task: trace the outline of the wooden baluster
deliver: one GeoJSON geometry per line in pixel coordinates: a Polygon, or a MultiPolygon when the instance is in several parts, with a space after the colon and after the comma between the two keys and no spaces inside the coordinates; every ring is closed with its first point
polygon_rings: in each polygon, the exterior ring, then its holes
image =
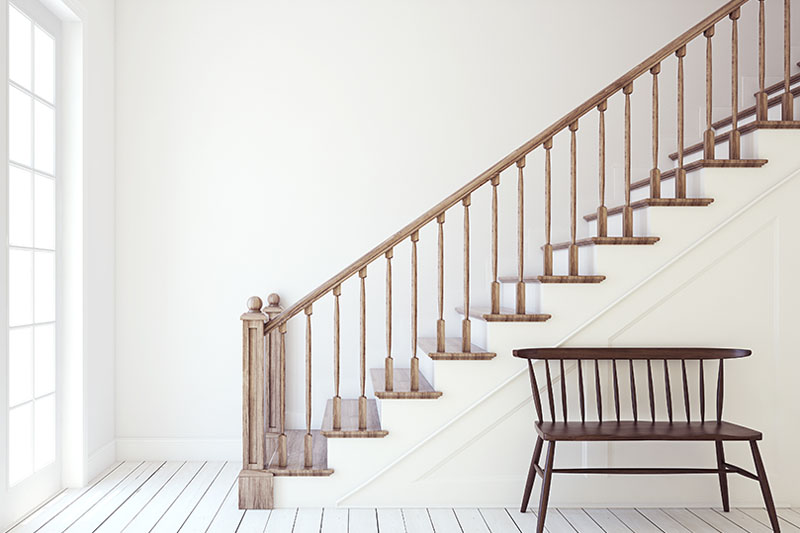
{"type": "Polygon", "coordinates": [[[545,360],[547,384],[548,400],[550,409],[551,421],[555,423],[555,405],[553,392],[551,371],[550,370],[550,360],[545,360]]]}
{"type": "Polygon", "coordinates": [[[665,358],[664,363],[665,385],[666,396],[668,415],[670,423],[674,422],[673,421],[672,398],[671,392],[670,378],[668,362],[665,358]]]}
{"type": "Polygon", "coordinates": [[[241,315],[243,327],[243,389],[243,440],[243,470],[260,470],[264,468],[266,460],[265,439],[265,389],[264,374],[265,347],[264,326],[268,318],[261,310],[263,301],[255,295],[247,300],[248,311],[241,315]]]}
{"type": "Polygon", "coordinates": [[[518,225],[517,229],[518,281],[516,288],[516,314],[524,314],[526,309],[525,295],[524,270],[524,180],[523,171],[526,161],[524,156],[516,162],[518,170],[518,225]]]}
{"type": "Polygon", "coordinates": [[[704,361],[701,359],[699,362],[699,386],[700,408],[700,413],[701,421],[705,423],[705,406],[706,402],[705,393],[704,361]]]}
{"type": "Polygon", "coordinates": [[[687,374],[686,364],[685,360],[681,360],[682,372],[682,379],[684,395],[684,403],[686,419],[687,422],[691,422],[691,412],[690,403],[689,388],[687,374]]]}
{"type": "Polygon", "coordinates": [[[602,403],[601,384],[599,368],[599,362],[596,358],[594,361],[595,379],[596,399],[598,419],[599,423],[603,421],[602,410],[602,403]]]}
{"type": "Polygon", "coordinates": [[[567,406],[566,374],[564,364],[564,360],[560,358],[560,372],[561,386],[562,408],[562,413],[563,421],[567,422],[568,413],[567,406]]]}
{"type": "Polygon", "coordinates": [[[578,120],[569,125],[571,141],[570,148],[570,218],[571,244],[569,248],[569,276],[579,276],[579,268],[577,238],[577,146],[576,133],[578,129],[578,120]]]}
{"type": "Polygon", "coordinates": [[[716,412],[716,419],[718,423],[722,421],[723,404],[724,390],[724,359],[719,359],[719,365],[717,387],[716,412]]]}
{"type": "Polygon", "coordinates": [[[741,144],[740,139],[740,133],[738,127],[738,80],[738,20],[740,16],[740,8],[737,8],[729,15],[732,22],[732,42],[731,65],[732,63],[731,76],[731,104],[732,108],[731,117],[731,130],[729,140],[729,159],[740,159],[741,155],[740,148],[741,144]]]}
{"type": "Polygon", "coordinates": [[[500,285],[498,279],[498,193],[497,188],[500,181],[500,175],[498,174],[491,179],[492,191],[492,276],[493,280],[491,286],[491,314],[499,314],[500,310],[500,285]]]}
{"type": "Polygon", "coordinates": [[[541,401],[540,394],[534,370],[532,361],[528,359],[529,376],[533,393],[533,397],[538,420],[541,424],[543,421],[543,417],[541,401]]]}
{"type": "Polygon", "coordinates": [[[659,93],[658,76],[661,71],[661,63],[653,66],[650,70],[652,77],[652,155],[653,168],[650,173],[650,198],[661,198],[661,174],[658,157],[659,151],[659,93]]]}
{"type": "Polygon", "coordinates": [[[436,327],[437,337],[437,352],[445,352],[445,331],[444,308],[444,235],[443,225],[445,220],[444,212],[437,216],[438,230],[438,318],[436,327]]]}
{"type": "Polygon", "coordinates": [[[417,243],[419,240],[419,234],[416,230],[411,236],[411,282],[412,286],[411,297],[411,342],[412,352],[410,374],[410,391],[419,391],[419,360],[417,354],[418,322],[418,279],[417,256],[417,243]]]}
{"type": "Polygon", "coordinates": [[[359,430],[365,430],[367,426],[367,401],[365,392],[366,390],[366,290],[365,279],[367,275],[367,267],[365,266],[359,271],[360,285],[360,390],[361,394],[358,400],[358,408],[359,430]]]}
{"type": "Polygon", "coordinates": [[[278,438],[278,463],[280,467],[286,467],[288,462],[288,456],[287,439],[285,427],[286,401],[286,363],[285,340],[287,329],[286,322],[278,327],[280,335],[280,358],[281,362],[280,381],[281,384],[280,389],[280,434],[278,438]]]}
{"type": "Polygon", "coordinates": [[[393,391],[393,369],[392,346],[392,265],[391,261],[393,257],[393,249],[389,249],[385,254],[386,260],[386,333],[387,355],[385,359],[385,391],[393,391]]]}
{"type": "Polygon", "coordinates": [[[651,417],[651,421],[654,422],[656,421],[655,407],[655,398],[651,360],[649,358],[647,361],[648,387],[650,408],[651,417]]]}
{"type": "Polygon", "coordinates": [[[675,52],[678,59],[678,72],[677,76],[678,80],[677,99],[677,118],[678,128],[677,132],[678,152],[678,165],[675,175],[675,194],[676,198],[686,198],[686,172],[684,168],[684,69],[684,58],[686,54],[686,47],[682,46],[675,52]]]}
{"type": "Polygon", "coordinates": [[[791,92],[790,86],[791,74],[791,37],[790,30],[791,26],[790,9],[790,0],[784,0],[784,92],[782,98],[782,121],[794,121],[793,102],[794,97],[791,92]]]}
{"type": "Polygon", "coordinates": [[[599,113],[599,186],[599,206],[597,212],[597,237],[608,237],[607,216],[607,208],[605,204],[605,191],[606,185],[605,180],[606,176],[605,149],[605,112],[607,109],[607,101],[605,100],[597,106],[599,113]]]}
{"type": "Polygon", "coordinates": [[[334,375],[335,395],[333,399],[333,430],[341,430],[341,406],[340,383],[340,307],[339,298],[341,294],[341,285],[337,285],[333,290],[334,300],[334,375]]]}
{"type": "Polygon", "coordinates": [[[613,359],[612,362],[613,380],[614,396],[616,419],[618,423],[620,420],[620,408],[619,389],[617,369],[616,359],[613,359]]]}
{"type": "Polygon", "coordinates": [[[551,202],[552,198],[551,189],[551,151],[553,144],[552,137],[544,142],[543,146],[545,150],[545,234],[544,259],[543,272],[545,276],[553,276],[553,248],[551,242],[551,202]]]}
{"type": "Polygon", "coordinates": [[[581,421],[584,422],[586,421],[585,410],[585,396],[583,379],[582,364],[582,360],[578,359],[577,361],[579,396],[581,417],[581,421]]]}
{"type": "Polygon", "coordinates": [[[713,63],[712,42],[712,38],[715,33],[715,27],[712,26],[704,31],[704,35],[706,39],[706,130],[704,134],[704,159],[715,159],[715,133],[712,127],[712,121],[713,99],[712,95],[713,83],[713,72],[712,67],[713,63]]]}
{"type": "Polygon", "coordinates": [[[468,354],[471,350],[471,323],[469,318],[470,304],[470,226],[469,209],[471,202],[471,198],[468,194],[462,201],[464,208],[464,309],[464,318],[462,321],[462,351],[468,354]]]}
{"type": "Polygon", "coordinates": [[[623,87],[623,92],[625,96],[624,121],[624,162],[625,184],[625,205],[623,209],[623,237],[633,237],[633,210],[631,204],[631,105],[630,96],[633,91],[633,82],[623,87]]]}
{"type": "Polygon", "coordinates": [[[766,44],[765,29],[765,7],[764,0],[759,0],[758,33],[758,69],[759,91],[756,95],[756,121],[768,121],[768,96],[765,87],[765,48],[766,44]]]}
{"type": "Polygon", "coordinates": [[[635,377],[635,372],[633,363],[633,359],[629,360],[630,378],[631,395],[632,407],[632,412],[634,421],[638,422],[638,412],[637,397],[635,377]]]}
{"type": "Polygon", "coordinates": [[[313,311],[311,305],[305,308],[306,322],[306,433],[304,439],[304,468],[313,468],[313,442],[311,430],[312,400],[312,337],[311,316],[313,311]]]}

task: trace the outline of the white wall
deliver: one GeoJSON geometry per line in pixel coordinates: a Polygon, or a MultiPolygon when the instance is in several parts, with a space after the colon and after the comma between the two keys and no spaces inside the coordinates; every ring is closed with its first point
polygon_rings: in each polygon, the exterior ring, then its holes
{"type": "MultiPolygon", "coordinates": [[[[286,304],[293,302],[722,4],[721,0],[683,0],[668,9],[655,0],[495,2],[306,2],[117,0],[116,21],[116,173],[116,433],[122,457],[170,453],[177,457],[238,456],[240,429],[240,314],[249,295],[279,292],[286,304]]],[[[637,114],[634,169],[649,171],[649,111],[637,114]]],[[[330,322],[315,321],[315,354],[329,360],[330,322]]],[[[370,328],[370,366],[381,366],[383,328],[370,328]]],[[[433,263],[427,262],[423,281],[428,292],[426,317],[433,317],[433,263]]],[[[689,139],[699,138],[699,108],[688,105],[689,139]]],[[[370,276],[374,305],[381,306],[382,268],[370,276]]],[[[724,68],[729,23],[720,25],[717,53],[724,68]]],[[[330,389],[328,367],[317,366],[315,391],[330,389]]],[[[637,88],[635,105],[649,105],[649,80],[637,88]]],[[[459,279],[453,278],[448,305],[458,302],[459,279]]],[[[295,384],[302,378],[292,356],[288,378],[295,384]]],[[[348,376],[356,373],[355,351],[347,351],[348,376]]],[[[301,413],[300,399],[290,398],[290,418],[301,413]]],[[[590,120],[580,134],[591,140],[597,128],[590,120]]],[[[291,342],[299,343],[300,323],[292,322],[291,342]]],[[[673,80],[665,64],[665,102],[673,80]]],[[[702,99],[702,78],[696,76],[693,94],[702,99]]],[[[476,283],[485,282],[485,264],[477,266],[476,283]]],[[[780,69],[780,57],[770,53],[770,70],[780,69]]],[[[344,287],[352,311],[355,287],[344,287]]],[[[742,42],[755,42],[743,23],[742,42]]],[[[538,244],[529,246],[528,255],[535,260],[538,244]]],[[[531,201],[539,201],[539,191],[529,190],[531,201]]],[[[702,73],[702,61],[687,70],[702,73]]],[[[451,219],[458,235],[459,214],[451,219]]],[[[421,329],[430,336],[431,319],[421,329]]],[[[503,178],[513,190],[512,175],[503,178]]]]}

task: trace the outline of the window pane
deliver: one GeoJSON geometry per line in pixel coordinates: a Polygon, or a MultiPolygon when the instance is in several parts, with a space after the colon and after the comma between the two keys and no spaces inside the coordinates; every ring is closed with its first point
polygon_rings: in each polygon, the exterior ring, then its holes
{"type": "Polygon", "coordinates": [[[29,327],[13,328],[9,331],[9,371],[8,377],[9,393],[9,406],[15,406],[33,399],[34,360],[33,353],[34,348],[33,341],[33,328],[29,327]]]}
{"type": "Polygon", "coordinates": [[[54,110],[46,104],[36,101],[34,105],[35,107],[34,120],[34,156],[35,162],[34,167],[38,170],[52,175],[55,174],[55,133],[54,110]]]}
{"type": "Polygon", "coordinates": [[[29,172],[10,165],[9,170],[9,243],[13,245],[30,247],[33,243],[33,180],[29,172]]]}
{"type": "Polygon", "coordinates": [[[31,71],[32,59],[31,46],[32,42],[31,38],[32,24],[30,20],[17,9],[9,4],[8,20],[9,28],[9,78],[29,90],[31,89],[31,71]]]}
{"type": "Polygon", "coordinates": [[[55,204],[55,183],[53,179],[47,177],[36,175],[35,178],[35,223],[34,240],[36,248],[55,249],[55,235],[56,231],[55,216],[56,205],[55,204]]]}
{"type": "Polygon", "coordinates": [[[35,320],[37,323],[55,321],[55,252],[44,252],[36,251],[35,255],[34,268],[35,266],[34,283],[34,300],[35,320]]]}
{"type": "Polygon", "coordinates": [[[9,158],[13,161],[28,166],[32,164],[32,148],[31,144],[32,126],[32,113],[31,109],[32,103],[32,99],[27,95],[21,91],[13,87],[9,87],[9,158]]]}
{"type": "Polygon", "coordinates": [[[33,403],[28,403],[10,410],[9,415],[9,451],[8,455],[9,467],[9,484],[13,485],[33,474],[33,403]]]}
{"type": "Polygon", "coordinates": [[[55,439],[56,435],[55,404],[55,396],[51,395],[35,402],[34,463],[35,470],[38,470],[46,466],[55,460],[55,439]]]}
{"type": "Polygon", "coordinates": [[[36,326],[34,330],[35,339],[34,378],[34,393],[37,398],[55,391],[56,368],[55,345],[55,324],[48,324],[46,325],[36,326]]]}
{"type": "Polygon", "coordinates": [[[33,323],[33,253],[29,251],[11,249],[9,253],[9,326],[27,325],[33,323]]]}
{"type": "Polygon", "coordinates": [[[37,96],[54,103],[55,86],[54,88],[55,72],[55,46],[54,39],[38,27],[34,28],[34,51],[35,55],[34,70],[34,82],[35,86],[34,91],[37,96]]]}

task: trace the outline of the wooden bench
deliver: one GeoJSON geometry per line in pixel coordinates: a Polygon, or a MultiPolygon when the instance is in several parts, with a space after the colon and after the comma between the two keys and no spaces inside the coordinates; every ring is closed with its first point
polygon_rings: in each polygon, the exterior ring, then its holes
{"type": "Polygon", "coordinates": [[[514,356],[527,359],[534,403],[538,420],[534,425],[538,434],[522,500],[521,513],[526,511],[536,476],[542,476],[543,482],[538,512],[537,533],[544,531],[552,474],[718,474],[723,508],[729,512],[727,473],[735,473],[759,482],[774,532],[781,531],[757,442],[763,438],[759,431],[723,421],[724,360],[750,356],[750,350],[703,348],[534,348],[514,350],[514,356]],[[557,441],[714,441],[717,460],[716,468],[553,468],[557,441]],[[757,474],[726,462],[723,445],[725,441],[749,441],[757,474]],[[716,373],[716,390],[709,390],[715,397],[715,412],[706,419],[706,374],[716,373]],[[545,420],[537,375],[533,363],[536,359],[544,362],[538,373],[545,375],[549,420],[545,420]],[[649,411],[641,409],[637,392],[637,370],[647,381],[647,400],[649,411]],[[682,383],[683,414],[680,418],[673,408],[672,387],[682,383]],[[568,408],[568,394],[578,395],[580,421],[569,420],[568,408]],[[613,394],[614,418],[603,419],[603,397],[609,402],[613,394]],[[587,419],[587,398],[592,392],[597,415],[595,420],[587,419]],[[621,403],[626,403],[629,397],[631,419],[621,419],[621,403]],[[548,443],[544,467],[539,464],[544,442],[548,443]],[[620,393],[620,381],[628,380],[629,392],[620,393]],[[594,383],[586,387],[584,381],[594,383]],[[671,371],[680,377],[671,377],[671,371]],[[657,396],[665,397],[663,402],[657,396]]]}

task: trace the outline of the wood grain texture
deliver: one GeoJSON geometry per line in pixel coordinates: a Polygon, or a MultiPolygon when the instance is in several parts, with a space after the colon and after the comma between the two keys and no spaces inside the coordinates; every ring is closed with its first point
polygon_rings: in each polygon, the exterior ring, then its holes
{"type": "Polygon", "coordinates": [[[243,467],[247,469],[262,469],[265,463],[265,445],[264,440],[266,415],[265,410],[266,406],[265,359],[265,346],[264,327],[267,317],[261,310],[262,300],[257,297],[252,297],[247,301],[248,311],[241,315],[243,330],[243,353],[242,366],[243,370],[242,393],[242,429],[243,467]]]}
{"type": "MultiPolygon", "coordinates": [[[[579,247],[583,246],[600,245],[652,245],[659,241],[660,237],[592,237],[579,240],[574,244],[579,247]]],[[[567,242],[553,244],[553,250],[568,249],[573,243],[567,242]]]]}
{"type": "MultiPolygon", "coordinates": [[[[713,203],[714,199],[710,198],[647,198],[632,203],[630,207],[634,210],[642,209],[648,207],[704,207],[713,203]]],[[[608,215],[614,215],[622,213],[624,205],[620,205],[608,209],[608,215]]],[[[582,217],[588,222],[596,220],[597,213],[590,213],[582,217]]]]}
{"type": "Polygon", "coordinates": [[[395,370],[395,380],[392,392],[383,390],[384,376],[384,369],[371,369],[370,373],[376,397],[380,399],[435,399],[440,397],[442,393],[434,390],[432,386],[423,375],[419,375],[419,391],[411,391],[410,373],[408,369],[399,368],[395,370]]]}
{"type": "Polygon", "coordinates": [[[659,160],[658,162],[659,150],[659,91],[658,76],[661,70],[660,63],[650,69],[652,76],[651,132],[652,168],[650,174],[650,184],[651,190],[649,195],[653,198],[660,198],[661,194],[659,160]]]}
{"type": "MultiPolygon", "coordinates": [[[[501,308],[498,314],[491,313],[491,309],[484,307],[473,307],[470,311],[472,318],[476,318],[488,322],[544,322],[552,318],[552,315],[546,314],[523,314],[515,313],[512,309],[501,308]]],[[[461,314],[464,314],[464,309],[461,307],[456,307],[456,311],[461,314]]]]}
{"type": "Polygon", "coordinates": [[[381,438],[388,435],[388,431],[382,429],[378,412],[376,400],[372,399],[367,399],[367,429],[359,429],[359,408],[357,399],[344,399],[341,401],[342,419],[340,429],[334,429],[333,422],[333,403],[330,399],[327,403],[321,426],[321,434],[328,438],[381,438]]]}
{"type": "Polygon", "coordinates": [[[741,156],[741,150],[740,133],[738,129],[739,84],[739,55],[738,32],[738,20],[740,17],[740,8],[736,8],[731,13],[729,17],[732,25],[731,34],[731,131],[729,137],[729,159],[739,159],[741,156]]]}
{"type": "MultiPolygon", "coordinates": [[[[637,441],[641,440],[656,441],[687,441],[743,440],[741,441],[760,440],[763,435],[758,431],[727,422],[716,423],[716,421],[704,422],[638,422],[622,420],[614,423],[589,421],[585,423],[577,422],[550,422],[536,423],[536,428],[539,435],[546,440],[589,441],[637,441]]],[[[716,473],[717,469],[711,469],[711,473],[716,473]]]]}
{"type": "Polygon", "coordinates": [[[462,339],[458,338],[445,338],[445,352],[437,352],[436,338],[421,338],[417,341],[419,346],[432,360],[490,360],[496,357],[496,353],[488,352],[479,346],[472,344],[469,351],[462,351],[462,339]]]}
{"type": "Polygon", "coordinates": [[[239,475],[238,484],[238,509],[270,509],[274,507],[273,486],[273,474],[268,472],[251,470],[242,470],[239,475]]]}
{"type": "Polygon", "coordinates": [[[283,467],[279,465],[276,450],[277,446],[276,439],[268,438],[268,450],[274,451],[268,457],[267,468],[263,470],[277,476],[327,476],[333,474],[333,469],[329,469],[327,465],[327,439],[317,430],[312,430],[313,443],[312,456],[313,461],[311,467],[305,467],[304,441],[307,434],[305,430],[287,430],[287,465],[283,467]]]}
{"type": "MultiPolygon", "coordinates": [[[[734,160],[722,159],[710,160],[702,159],[690,162],[684,166],[684,171],[687,173],[704,168],[759,168],[769,162],[764,159],[746,159],[734,160]]],[[[648,178],[632,183],[632,189],[637,189],[647,187],[651,181],[648,178]]],[[[675,177],[677,169],[672,169],[661,173],[661,180],[664,181],[675,177]]],[[[750,124],[743,126],[743,130],[750,124]]],[[[762,126],[767,129],[770,126],[762,126]]],[[[777,125],[783,123],[773,123],[777,125]]],[[[701,144],[700,149],[703,149],[701,144]]],[[[719,136],[718,139],[723,136],[719,136]]]]}

